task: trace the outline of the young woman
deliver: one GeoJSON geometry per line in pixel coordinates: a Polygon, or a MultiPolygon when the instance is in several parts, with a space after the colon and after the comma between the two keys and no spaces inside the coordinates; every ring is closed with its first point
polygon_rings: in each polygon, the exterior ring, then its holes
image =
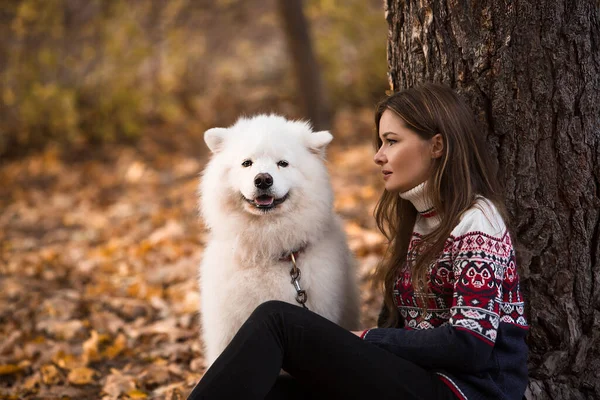
{"type": "Polygon", "coordinates": [[[467,106],[452,90],[443,86],[429,84],[394,94],[381,102],[376,111],[377,151],[374,160],[381,168],[386,187],[375,211],[377,224],[389,241],[389,251],[379,270],[384,289],[384,306],[376,328],[358,332],[349,332],[310,311],[283,302],[271,301],[260,305],[241,328],[231,343],[207,372],[191,394],[189,399],[292,399],[296,398],[449,399],[521,399],[527,384],[527,347],[525,341],[527,329],[514,252],[501,193],[482,137],[467,106]],[[279,376],[282,368],[289,376],[279,376]]]}

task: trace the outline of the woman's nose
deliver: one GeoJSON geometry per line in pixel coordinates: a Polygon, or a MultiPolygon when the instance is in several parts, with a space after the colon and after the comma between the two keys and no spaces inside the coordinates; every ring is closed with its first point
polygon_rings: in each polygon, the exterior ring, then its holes
{"type": "Polygon", "coordinates": [[[376,164],[379,165],[383,165],[385,162],[385,155],[382,151],[382,148],[380,148],[375,155],[373,159],[376,164]]]}

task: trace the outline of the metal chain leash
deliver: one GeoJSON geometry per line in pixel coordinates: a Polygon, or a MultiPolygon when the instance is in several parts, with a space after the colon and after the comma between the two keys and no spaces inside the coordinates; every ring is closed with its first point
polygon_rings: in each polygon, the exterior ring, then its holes
{"type": "Polygon", "coordinates": [[[290,275],[292,279],[291,281],[297,293],[296,297],[296,301],[300,304],[306,309],[309,309],[305,304],[307,300],[307,295],[306,291],[301,288],[300,284],[301,272],[299,268],[297,267],[295,257],[293,253],[291,253],[291,258],[293,266],[290,271],[290,275]]]}

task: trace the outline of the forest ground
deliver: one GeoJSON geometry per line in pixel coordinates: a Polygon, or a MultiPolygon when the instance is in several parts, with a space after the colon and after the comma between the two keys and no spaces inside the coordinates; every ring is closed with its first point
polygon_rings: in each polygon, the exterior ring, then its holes
{"type": "MultiPolygon", "coordinates": [[[[51,145],[41,152],[0,164],[0,358],[0,399],[52,399],[185,398],[204,372],[198,313],[197,268],[207,236],[197,211],[197,188],[199,175],[209,155],[202,139],[205,127],[188,125],[179,127],[148,127],[137,145],[88,145],[67,151],[51,145]]],[[[351,249],[357,258],[362,297],[362,322],[364,327],[373,326],[381,299],[369,285],[369,277],[383,253],[384,242],[373,221],[372,212],[382,187],[377,167],[372,162],[372,109],[338,110],[332,131],[335,137],[328,151],[328,164],[336,197],[335,209],[343,217],[351,249]]]]}

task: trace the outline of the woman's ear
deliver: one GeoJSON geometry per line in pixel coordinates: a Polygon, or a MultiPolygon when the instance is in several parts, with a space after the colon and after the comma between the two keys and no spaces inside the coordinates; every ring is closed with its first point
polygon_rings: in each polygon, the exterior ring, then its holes
{"type": "Polygon", "coordinates": [[[444,151],[444,143],[443,136],[439,133],[435,135],[430,139],[431,147],[431,157],[434,158],[439,158],[443,155],[444,151]]]}

